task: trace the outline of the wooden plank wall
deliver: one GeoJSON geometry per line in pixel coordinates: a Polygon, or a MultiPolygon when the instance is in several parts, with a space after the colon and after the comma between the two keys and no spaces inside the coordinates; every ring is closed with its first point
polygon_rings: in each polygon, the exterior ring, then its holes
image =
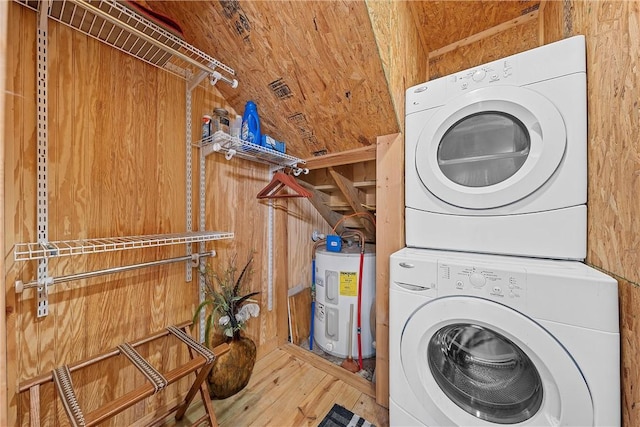
{"type": "Polygon", "coordinates": [[[539,21],[541,25],[540,32],[540,44],[546,44],[563,39],[564,2],[558,1],[545,1],[541,3],[540,12],[540,17],[539,21]]]}
{"type": "Polygon", "coordinates": [[[331,228],[307,199],[293,199],[288,202],[286,209],[288,220],[288,232],[286,244],[290,249],[288,267],[288,288],[294,287],[300,284],[310,286],[311,284],[311,268],[314,242],[310,239],[314,230],[322,234],[330,234],[331,228]]]}
{"type": "MultiPolygon", "coordinates": [[[[49,241],[59,240],[182,232],[186,230],[185,191],[185,82],[58,24],[49,22],[49,154],[49,241]]],[[[29,397],[16,393],[18,383],[64,364],[79,360],[191,317],[198,299],[197,282],[185,283],[185,268],[182,263],[55,285],[50,291],[50,315],[37,319],[35,292],[14,293],[15,279],[29,281],[35,278],[37,262],[13,262],[14,243],[36,241],[36,114],[35,13],[15,3],[8,2],[8,42],[4,141],[6,140],[4,226],[4,260],[6,264],[7,362],[9,415],[7,425],[28,424],[29,397]]],[[[234,253],[241,263],[250,249],[256,251],[252,289],[261,290],[262,314],[250,323],[247,332],[260,346],[277,341],[276,311],[266,310],[266,208],[255,200],[255,195],[268,181],[268,167],[234,159],[228,163],[223,156],[213,155],[206,159],[207,230],[235,231],[236,239],[207,243],[206,248],[218,250],[218,257],[211,260],[213,266],[222,270],[234,253]]],[[[61,258],[49,262],[49,275],[58,276],[185,255],[185,247],[177,246],[61,258]]],[[[73,376],[86,411],[145,381],[125,369],[117,379],[118,362],[73,376]]],[[[128,425],[141,416],[170,403],[189,385],[183,380],[178,385],[138,405],[113,420],[112,425],[128,425]]],[[[223,97],[200,88],[194,93],[193,110],[194,138],[198,135],[201,114],[225,103],[223,97]]],[[[44,387],[41,418],[45,425],[58,425],[65,417],[52,386],[44,387]]],[[[188,357],[186,352],[160,344],[147,350],[151,360],[166,368],[174,367],[188,357]]],[[[194,230],[198,228],[198,151],[194,149],[194,230]]],[[[286,298],[275,299],[275,304],[286,304],[286,298]]]]}
{"type": "Polygon", "coordinates": [[[467,42],[454,44],[429,54],[429,80],[450,74],[463,69],[495,60],[510,55],[539,46],[537,12],[532,12],[527,20],[516,20],[508,22],[504,27],[496,31],[492,31],[485,35],[481,34],[467,42]]]}
{"type": "Polygon", "coordinates": [[[366,0],[366,2],[384,71],[394,105],[396,116],[401,132],[404,128],[405,104],[405,89],[428,79],[428,62],[422,54],[425,50],[421,43],[419,28],[415,23],[410,2],[400,2],[391,0],[379,1],[366,0]],[[403,31],[398,31],[399,27],[403,31]]]}
{"type": "Polygon", "coordinates": [[[585,34],[587,43],[587,68],[589,135],[588,165],[589,169],[588,196],[588,246],[587,263],[600,269],[618,279],[620,296],[622,408],[623,426],[637,426],[640,419],[640,408],[636,403],[640,398],[640,368],[637,363],[637,352],[640,342],[637,332],[640,315],[640,216],[640,152],[638,144],[640,140],[640,106],[638,102],[640,87],[640,33],[640,2],[627,2],[572,1],[564,3],[561,19],[556,14],[555,21],[562,22],[562,35],[566,37],[576,34],[585,34]]]}
{"type": "Polygon", "coordinates": [[[504,1],[498,0],[459,0],[438,1],[424,0],[407,2],[413,13],[416,26],[419,30],[422,48],[424,52],[431,53],[449,45],[461,43],[476,35],[481,34],[490,29],[494,31],[516,19],[520,19],[538,9],[541,2],[537,0],[504,1]]]}
{"type": "MultiPolygon", "coordinates": [[[[8,425],[7,402],[7,362],[6,357],[7,353],[6,348],[7,343],[6,334],[6,328],[5,293],[0,290],[0,425],[8,425]]],[[[0,135],[4,136],[5,122],[3,119],[5,116],[5,91],[7,52],[7,30],[8,6],[7,2],[1,2],[0,7],[0,37],[0,135]]],[[[4,206],[5,182],[5,154],[5,143],[3,137],[3,141],[0,145],[0,206],[4,206]]],[[[0,241],[3,241],[5,237],[4,226],[4,213],[2,213],[0,219],[0,241]]],[[[0,272],[5,272],[5,264],[4,257],[0,257],[0,272]]],[[[4,278],[0,276],[1,289],[6,289],[4,278]]]]}

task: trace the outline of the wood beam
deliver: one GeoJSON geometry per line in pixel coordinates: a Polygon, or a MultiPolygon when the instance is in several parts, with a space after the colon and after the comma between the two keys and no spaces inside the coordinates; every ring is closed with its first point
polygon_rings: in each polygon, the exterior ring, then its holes
{"type": "Polygon", "coordinates": [[[389,356],[388,352],[389,314],[389,255],[405,246],[404,205],[404,147],[402,133],[378,137],[377,143],[378,150],[377,161],[377,182],[376,193],[377,205],[386,207],[378,211],[376,224],[377,232],[376,257],[376,400],[378,404],[388,407],[389,403],[389,356]]]}
{"type": "Polygon", "coordinates": [[[478,41],[500,33],[509,29],[528,22],[537,19],[539,12],[536,10],[527,14],[485,30],[443,47],[429,52],[428,57],[429,60],[467,45],[474,43],[478,41]]]}
{"type": "MultiPolygon", "coordinates": [[[[364,197],[364,193],[355,187],[353,182],[331,167],[328,169],[338,188],[353,211],[357,213],[369,215],[369,213],[362,205],[364,197]]],[[[376,233],[375,227],[372,222],[365,218],[360,218],[365,230],[365,236],[367,241],[375,241],[376,233]]]]}
{"type": "MultiPolygon", "coordinates": [[[[315,189],[314,186],[304,181],[298,180],[298,182],[312,193],[312,197],[308,199],[328,224],[333,228],[343,216],[342,215],[331,210],[327,205],[329,201],[329,196],[315,189]]],[[[341,233],[346,228],[343,221],[336,229],[336,233],[341,233]]]]}
{"type": "MultiPolygon", "coordinates": [[[[5,293],[6,285],[3,279],[3,291],[0,292],[0,425],[9,425],[8,410],[9,397],[7,392],[8,388],[7,371],[8,371],[7,348],[7,323],[6,315],[7,309],[5,293]]],[[[8,2],[3,2],[0,5],[0,26],[3,30],[0,33],[0,94],[3,94],[0,98],[0,135],[6,135],[5,130],[5,98],[8,94],[5,93],[6,68],[7,56],[7,36],[8,2]]],[[[0,146],[0,205],[4,210],[5,203],[4,188],[5,164],[4,160],[5,156],[5,145],[3,142],[0,146]]],[[[0,240],[5,242],[4,213],[0,225],[0,240]]],[[[0,269],[4,277],[5,267],[4,256],[0,260],[0,269]]]]}
{"type": "Polygon", "coordinates": [[[538,42],[540,46],[544,45],[545,43],[545,33],[544,14],[544,10],[546,3],[547,0],[541,0],[541,1],[538,8],[538,13],[540,18],[538,20],[538,42]]]}
{"type": "Polygon", "coordinates": [[[376,158],[376,144],[364,147],[326,155],[306,159],[306,164],[303,166],[311,170],[332,167],[342,165],[351,164],[375,160],[376,158]]]}

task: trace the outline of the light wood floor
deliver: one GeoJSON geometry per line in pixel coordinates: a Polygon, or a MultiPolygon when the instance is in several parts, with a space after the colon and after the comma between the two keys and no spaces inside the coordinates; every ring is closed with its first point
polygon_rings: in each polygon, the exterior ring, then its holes
{"type": "MultiPolygon", "coordinates": [[[[286,345],[269,353],[257,361],[250,381],[246,388],[231,398],[213,402],[217,419],[221,427],[264,426],[284,427],[303,426],[317,426],[335,403],[339,404],[364,418],[379,427],[389,426],[387,409],[376,404],[374,395],[374,387],[371,383],[296,346],[286,345]]],[[[185,420],[177,424],[173,420],[167,426],[184,426],[197,419],[204,413],[201,404],[194,403],[185,420]]]]}

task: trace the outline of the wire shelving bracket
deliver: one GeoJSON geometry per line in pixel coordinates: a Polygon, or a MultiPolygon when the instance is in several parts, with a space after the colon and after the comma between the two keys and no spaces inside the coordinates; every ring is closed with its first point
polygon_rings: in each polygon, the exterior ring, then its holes
{"type": "Polygon", "coordinates": [[[308,174],[308,169],[304,168],[306,161],[281,152],[248,142],[232,136],[222,131],[217,131],[212,135],[195,143],[197,146],[201,147],[205,156],[215,152],[225,155],[226,160],[236,157],[270,165],[279,168],[290,168],[296,176],[302,173],[308,174]]]}
{"type": "Polygon", "coordinates": [[[40,8],[46,8],[48,17],[133,56],[145,62],[165,70],[184,79],[188,79],[190,75],[203,72],[209,75],[211,84],[221,80],[234,88],[238,86],[234,70],[207,54],[197,49],[178,36],[167,30],[115,0],[57,0],[53,1],[37,0],[13,0],[36,11],[40,8]],[[220,70],[229,76],[221,74],[220,70]]]}

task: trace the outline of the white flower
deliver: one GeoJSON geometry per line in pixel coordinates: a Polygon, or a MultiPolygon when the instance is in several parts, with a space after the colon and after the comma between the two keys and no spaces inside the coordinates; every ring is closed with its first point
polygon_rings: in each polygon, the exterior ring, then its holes
{"type": "Polygon", "coordinates": [[[219,322],[219,323],[221,326],[225,326],[225,325],[229,324],[230,320],[229,316],[225,316],[227,315],[220,317],[219,322]]]}
{"type": "Polygon", "coordinates": [[[247,308],[246,309],[252,317],[258,317],[259,313],[260,313],[260,309],[259,305],[254,303],[249,303],[251,304],[246,304],[243,308],[243,309],[247,308]]]}
{"type": "Polygon", "coordinates": [[[240,310],[235,316],[237,322],[241,324],[245,322],[250,318],[250,313],[246,310],[246,306],[243,306],[240,310]]]}

